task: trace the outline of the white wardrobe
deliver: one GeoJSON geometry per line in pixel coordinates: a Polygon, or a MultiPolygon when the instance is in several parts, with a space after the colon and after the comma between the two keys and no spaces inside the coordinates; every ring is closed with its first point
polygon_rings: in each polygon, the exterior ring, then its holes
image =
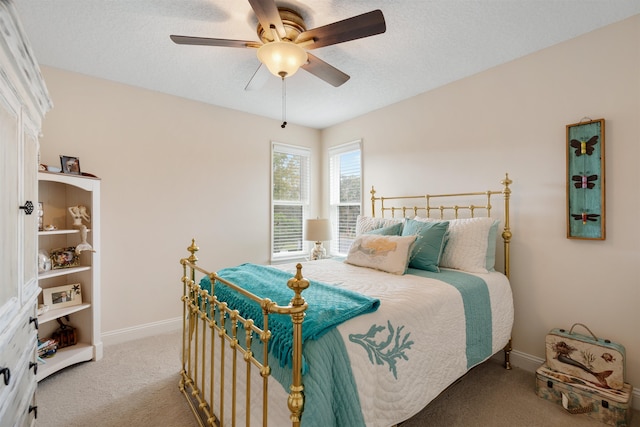
{"type": "Polygon", "coordinates": [[[0,209],[0,426],[34,426],[37,413],[37,405],[35,401],[37,366],[36,360],[37,321],[36,308],[39,289],[37,276],[38,228],[37,224],[38,168],[39,135],[43,117],[52,106],[38,66],[18,18],[12,0],[0,0],[0,200],[2,205],[0,209]]]}

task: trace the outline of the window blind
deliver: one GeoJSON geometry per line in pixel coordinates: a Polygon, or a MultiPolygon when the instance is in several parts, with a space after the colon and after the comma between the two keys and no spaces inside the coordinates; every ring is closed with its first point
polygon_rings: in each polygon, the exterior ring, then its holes
{"type": "Polygon", "coordinates": [[[310,150],[304,148],[275,143],[274,142],[272,152],[272,258],[277,259],[300,256],[306,252],[303,243],[303,225],[307,215],[309,200],[309,174],[310,150]]]}
{"type": "Polygon", "coordinates": [[[355,233],[357,217],[361,212],[362,196],[362,177],[361,142],[357,141],[329,149],[329,164],[330,186],[329,190],[330,206],[330,215],[334,238],[331,242],[331,255],[346,255],[355,237],[355,233]]]}

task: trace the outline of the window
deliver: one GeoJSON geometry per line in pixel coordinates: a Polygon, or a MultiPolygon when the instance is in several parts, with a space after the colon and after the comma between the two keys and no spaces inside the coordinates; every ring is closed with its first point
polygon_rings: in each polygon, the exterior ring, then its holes
{"type": "Polygon", "coordinates": [[[330,217],[333,229],[333,239],[331,243],[331,255],[346,255],[355,237],[355,233],[357,216],[361,213],[362,195],[362,189],[361,142],[357,141],[329,149],[329,162],[330,184],[329,190],[330,204],[330,217]]]}
{"type": "Polygon", "coordinates": [[[309,178],[310,150],[304,148],[290,146],[274,143],[272,149],[272,259],[281,259],[301,256],[306,253],[303,238],[303,225],[308,213],[309,199],[309,178]]]}

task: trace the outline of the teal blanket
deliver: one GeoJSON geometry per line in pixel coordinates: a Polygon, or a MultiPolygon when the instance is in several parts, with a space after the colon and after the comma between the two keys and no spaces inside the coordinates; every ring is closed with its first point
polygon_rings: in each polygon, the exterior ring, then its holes
{"type": "MultiPolygon", "coordinates": [[[[342,337],[337,328],[332,328],[319,340],[311,340],[306,343],[303,349],[303,355],[309,366],[309,370],[302,377],[304,388],[305,401],[310,403],[305,405],[301,423],[302,427],[359,427],[365,425],[360,403],[358,391],[354,379],[348,354],[342,337]]],[[[291,369],[283,368],[271,363],[273,376],[288,390],[292,382],[291,369]]]]}
{"type": "Polygon", "coordinates": [[[438,273],[409,268],[407,273],[424,277],[428,277],[446,282],[457,289],[461,295],[465,312],[466,326],[466,346],[467,368],[470,368],[483,361],[492,354],[492,317],[489,291],[485,281],[480,277],[463,272],[443,269],[438,273]]]}
{"type": "MultiPolygon", "coordinates": [[[[309,306],[303,326],[303,354],[306,370],[303,375],[305,399],[313,404],[306,405],[302,419],[302,426],[342,427],[347,426],[364,426],[364,420],[360,406],[359,396],[343,339],[335,326],[356,315],[376,310],[380,304],[378,300],[336,287],[312,281],[310,287],[302,293],[309,306]]],[[[457,271],[441,270],[440,274],[410,268],[407,273],[441,280],[455,287],[461,293],[466,317],[467,364],[469,368],[479,363],[491,355],[492,330],[490,300],[487,285],[480,277],[457,271]]],[[[260,297],[268,297],[280,305],[287,305],[294,294],[286,285],[292,274],[269,267],[246,264],[217,272],[221,277],[238,284],[260,297]]],[[[287,389],[291,383],[291,371],[288,367],[291,359],[291,327],[290,316],[272,315],[270,319],[270,329],[279,331],[274,333],[275,337],[281,337],[281,342],[273,343],[269,358],[273,377],[287,389]]],[[[216,283],[216,293],[221,299],[239,304],[254,312],[247,315],[260,323],[262,318],[261,310],[244,297],[239,296],[221,283],[216,283]]],[[[202,288],[211,291],[210,281],[205,277],[200,283],[202,288]]]]}
{"type": "MultiPolygon", "coordinates": [[[[330,329],[353,317],[375,311],[380,304],[379,300],[348,290],[311,280],[309,288],[301,293],[309,305],[303,324],[303,343],[309,340],[317,340],[330,329]]],[[[217,272],[218,276],[239,286],[259,297],[270,299],[279,305],[286,306],[294,295],[293,291],[287,287],[287,281],[293,277],[291,273],[270,267],[252,264],[244,264],[239,266],[224,269],[217,272]]],[[[281,366],[291,366],[292,354],[292,325],[290,316],[274,314],[270,316],[269,327],[272,331],[269,351],[279,362],[281,366]]],[[[253,319],[258,327],[262,327],[262,310],[256,303],[232,290],[221,282],[216,282],[215,295],[222,301],[226,301],[229,306],[239,310],[243,317],[253,319]]],[[[211,292],[211,283],[207,275],[200,282],[201,288],[211,292]]]]}

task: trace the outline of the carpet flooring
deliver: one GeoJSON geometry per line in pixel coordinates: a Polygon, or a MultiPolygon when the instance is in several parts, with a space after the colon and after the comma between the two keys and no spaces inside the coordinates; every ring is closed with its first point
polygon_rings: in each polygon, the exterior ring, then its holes
{"type": "MultiPolygon", "coordinates": [[[[37,427],[196,427],[197,424],[185,399],[178,389],[180,362],[180,334],[176,332],[104,347],[104,359],[96,362],[86,362],[63,370],[41,381],[37,392],[38,410],[37,427]]],[[[497,362],[490,360],[474,369],[446,390],[420,413],[399,425],[399,427],[471,427],[475,426],[502,427],[563,427],[586,426],[601,427],[606,425],[582,415],[570,415],[559,406],[537,397],[535,390],[535,374],[516,368],[508,372],[497,362]]],[[[640,413],[635,410],[630,427],[640,427],[640,413]]]]}

